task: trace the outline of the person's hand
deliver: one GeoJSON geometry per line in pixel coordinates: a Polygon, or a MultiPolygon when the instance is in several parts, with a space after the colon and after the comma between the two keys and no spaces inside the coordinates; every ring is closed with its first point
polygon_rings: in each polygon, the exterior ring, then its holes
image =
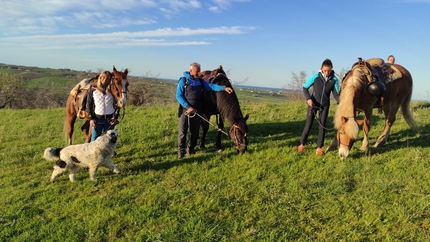
{"type": "Polygon", "coordinates": [[[90,127],[95,127],[96,125],[96,121],[94,120],[90,120],[90,127]]]}
{"type": "Polygon", "coordinates": [[[311,107],[313,106],[313,104],[312,99],[308,99],[307,101],[307,105],[311,107]]]}
{"type": "Polygon", "coordinates": [[[225,87],[224,90],[229,94],[231,94],[233,91],[233,89],[229,87],[225,87]]]}
{"type": "Polygon", "coordinates": [[[189,107],[186,111],[187,114],[193,114],[195,111],[196,110],[192,107],[189,107]]]}
{"type": "Polygon", "coordinates": [[[114,118],[113,117],[110,121],[110,125],[116,125],[118,123],[116,119],[114,118]]]}

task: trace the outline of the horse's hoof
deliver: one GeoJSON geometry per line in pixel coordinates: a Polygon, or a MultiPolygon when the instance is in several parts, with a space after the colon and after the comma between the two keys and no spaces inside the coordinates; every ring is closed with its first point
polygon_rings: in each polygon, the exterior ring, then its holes
{"type": "Polygon", "coordinates": [[[224,150],[222,149],[218,149],[217,152],[220,153],[224,150]]]}

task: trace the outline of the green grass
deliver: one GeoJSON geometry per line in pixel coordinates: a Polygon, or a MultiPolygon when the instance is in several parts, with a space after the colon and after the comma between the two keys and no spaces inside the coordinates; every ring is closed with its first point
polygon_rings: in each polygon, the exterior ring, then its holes
{"type": "MultiPolygon", "coordinates": [[[[297,153],[298,142],[305,120],[305,102],[285,102],[281,103],[242,104],[242,111],[251,115],[248,121],[250,133],[249,152],[242,155],[236,153],[230,140],[223,139],[225,150],[218,154],[213,146],[216,131],[210,127],[207,151],[197,150],[197,155],[176,160],[177,119],[176,114],[177,105],[145,107],[127,107],[125,117],[117,127],[120,134],[117,155],[111,160],[122,172],[119,176],[101,167],[97,174],[97,181],[91,181],[87,171],[82,170],[77,174],[75,183],[68,182],[68,175],[60,175],[52,185],[49,180],[54,163],[41,158],[46,147],[62,147],[65,142],[62,132],[64,109],[36,110],[0,110],[0,189],[0,238],[4,241],[283,241],[287,240],[314,241],[430,241],[430,172],[428,139],[429,127],[429,105],[425,103],[413,103],[413,113],[422,130],[420,134],[413,133],[400,115],[391,130],[391,139],[387,146],[379,149],[372,148],[364,153],[357,150],[361,143],[357,141],[348,159],[340,160],[335,151],[322,156],[315,155],[317,127],[315,123],[304,153],[297,153]]],[[[384,122],[380,116],[375,116],[370,136],[373,144],[384,122]]],[[[82,123],[78,119],[74,140],[80,143],[84,137],[77,131],[82,123]]],[[[327,148],[334,133],[329,129],[325,143],[327,148]]],[[[336,107],[332,106],[330,118],[336,107]]]]}

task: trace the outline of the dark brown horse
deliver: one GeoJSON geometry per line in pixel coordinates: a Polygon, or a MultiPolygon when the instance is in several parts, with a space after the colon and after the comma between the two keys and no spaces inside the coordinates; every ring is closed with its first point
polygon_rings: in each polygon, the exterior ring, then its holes
{"type": "Polygon", "coordinates": [[[386,90],[382,93],[383,101],[382,106],[385,118],[385,127],[382,133],[377,140],[374,147],[378,147],[386,144],[390,134],[390,128],[394,124],[397,112],[400,107],[402,108],[402,113],[406,121],[415,132],[418,132],[418,127],[410,111],[410,103],[412,94],[413,84],[411,74],[403,66],[396,64],[389,65],[384,63],[383,59],[375,58],[364,61],[360,59],[345,76],[342,83],[339,105],[334,116],[334,125],[337,132],[333,142],[327,151],[338,149],[340,158],[346,158],[349,154],[351,148],[358,135],[359,129],[359,125],[363,124],[363,130],[364,136],[360,150],[365,151],[369,148],[369,141],[368,134],[370,130],[370,123],[373,108],[379,107],[381,103],[380,97],[370,91],[373,84],[379,84],[374,81],[375,76],[381,78],[385,78],[385,84],[386,90]],[[364,112],[364,120],[357,120],[357,112],[364,112]]]}
{"type": "MultiPolygon", "coordinates": [[[[202,122],[202,127],[203,133],[201,139],[200,149],[205,150],[205,140],[209,127],[209,122],[212,115],[219,115],[218,126],[218,130],[216,142],[216,148],[222,152],[221,137],[223,135],[224,121],[227,120],[230,126],[229,134],[228,134],[233,141],[238,152],[243,153],[247,150],[248,140],[248,127],[246,123],[249,116],[248,114],[244,117],[241,111],[239,102],[235,92],[229,94],[226,92],[212,92],[204,91],[204,119],[202,122]]],[[[219,68],[212,71],[204,71],[199,74],[204,80],[212,83],[233,88],[231,83],[221,65],[219,68]]]]}
{"type": "MultiPolygon", "coordinates": [[[[91,137],[91,130],[89,126],[89,117],[86,111],[86,95],[90,87],[96,85],[98,76],[97,77],[84,79],[73,88],[70,93],[67,100],[66,105],[66,111],[64,123],[64,129],[67,142],[70,146],[72,143],[72,138],[74,130],[74,125],[78,116],[81,119],[85,119],[85,123],[82,125],[81,130],[83,131],[85,138],[85,142],[88,143],[91,137]]],[[[113,69],[111,82],[109,86],[111,93],[116,97],[117,101],[117,106],[120,108],[126,105],[127,97],[127,92],[129,84],[127,78],[128,72],[128,68],[123,71],[117,71],[114,65],[113,69]]]]}

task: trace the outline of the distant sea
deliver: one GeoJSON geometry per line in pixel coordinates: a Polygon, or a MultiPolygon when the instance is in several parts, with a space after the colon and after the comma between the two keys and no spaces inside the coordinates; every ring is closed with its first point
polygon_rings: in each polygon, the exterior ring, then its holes
{"type": "MultiPolygon", "coordinates": [[[[266,87],[259,86],[241,85],[234,85],[235,88],[251,89],[256,90],[274,91],[281,91],[284,89],[280,88],[266,87]]],[[[179,80],[166,79],[160,78],[156,78],[161,80],[168,81],[176,82],[179,80]]]]}
{"type": "Polygon", "coordinates": [[[256,86],[240,85],[235,85],[233,86],[237,88],[250,89],[259,90],[276,91],[282,91],[282,88],[265,87],[260,86],[256,86]]]}

